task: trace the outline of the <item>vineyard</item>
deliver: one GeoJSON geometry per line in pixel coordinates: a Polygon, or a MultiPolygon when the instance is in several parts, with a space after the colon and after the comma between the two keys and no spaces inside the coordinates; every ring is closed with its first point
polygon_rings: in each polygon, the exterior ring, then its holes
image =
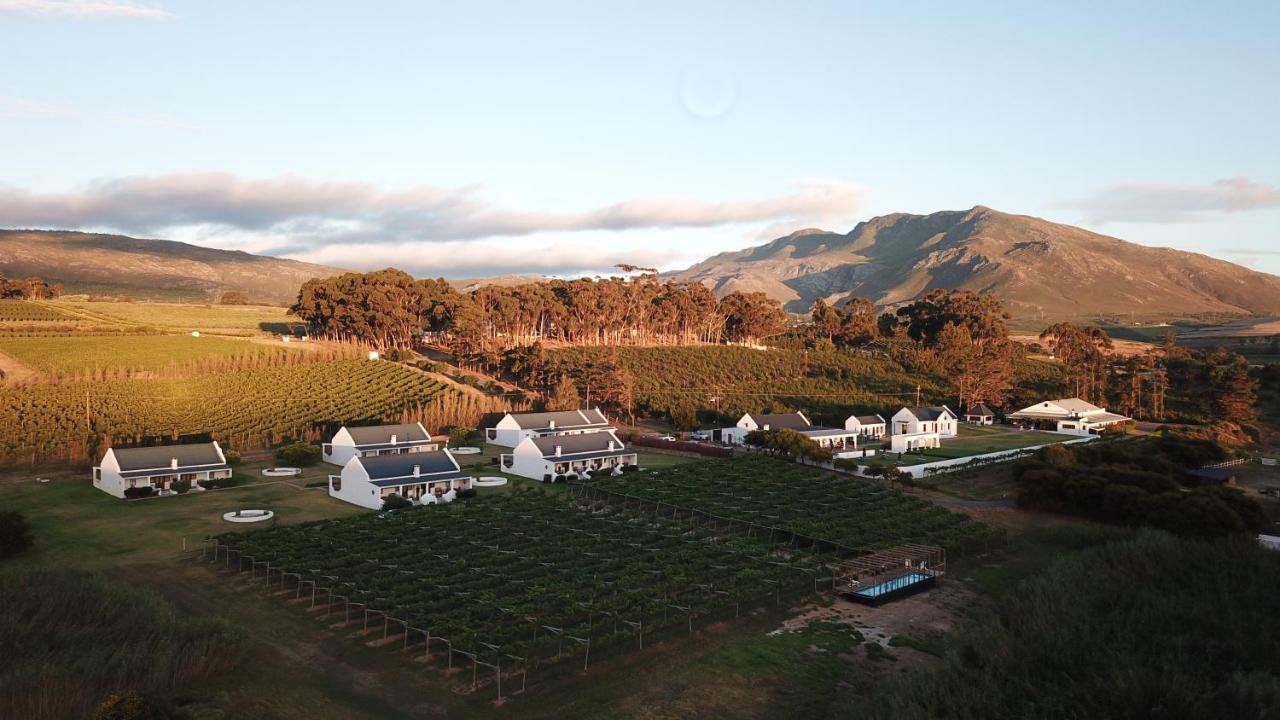
{"type": "Polygon", "coordinates": [[[84,376],[106,377],[125,376],[193,366],[287,364],[290,355],[301,354],[282,346],[272,346],[222,338],[181,335],[156,335],[135,337],[89,337],[67,336],[12,338],[0,338],[0,351],[52,378],[84,376]]]}
{"type": "Polygon", "coordinates": [[[0,300],[0,323],[18,322],[19,323],[68,321],[74,317],[46,304],[31,302],[23,300],[7,300],[0,300]]]}
{"type": "Polygon", "coordinates": [[[392,363],[347,360],[206,374],[183,379],[134,379],[30,385],[17,388],[0,387],[0,462],[62,459],[80,462],[95,458],[107,444],[133,444],[149,438],[161,439],[208,434],[231,448],[246,449],[271,446],[288,438],[318,440],[344,421],[399,421],[420,420],[433,431],[449,424],[475,425],[483,414],[506,409],[499,400],[462,393],[423,373],[392,363]]]}
{"type": "MultiPolygon", "coordinates": [[[[638,413],[667,413],[679,407],[712,408],[718,405],[723,415],[734,418],[744,413],[783,408],[804,409],[816,423],[822,418],[841,421],[853,411],[879,411],[890,406],[912,403],[917,385],[921,385],[925,398],[942,398],[942,389],[934,379],[907,374],[899,365],[887,359],[868,357],[846,352],[819,353],[784,349],[759,350],[733,346],[697,346],[693,347],[621,347],[610,350],[620,366],[629,371],[634,381],[633,392],[638,413]]],[[[599,360],[600,348],[562,348],[549,352],[549,366],[569,370],[599,360]]]]}
{"type": "Polygon", "coordinates": [[[288,315],[286,309],[266,306],[248,306],[176,303],[84,302],[58,300],[55,307],[62,312],[97,322],[145,326],[183,332],[195,330],[226,335],[241,335],[258,334],[264,331],[279,332],[302,323],[288,315]]]}
{"type": "Polygon", "coordinates": [[[465,670],[460,680],[470,688],[500,680],[509,692],[554,669],[579,669],[613,653],[634,651],[663,637],[765,605],[830,588],[829,557],[768,541],[667,518],[637,517],[616,508],[574,508],[563,496],[524,491],[446,506],[398,513],[388,517],[372,514],[223,536],[206,555],[221,565],[246,572],[308,605],[330,623],[337,618],[390,642],[397,649],[411,649],[434,667],[465,670]]]}
{"type": "Polygon", "coordinates": [[[994,529],[932,503],[868,480],[845,476],[779,460],[750,458],[735,460],[715,460],[616,478],[604,477],[574,487],[581,497],[610,504],[651,506],[659,503],[678,512],[694,509],[707,514],[801,534],[862,550],[876,550],[907,542],[927,543],[958,551],[981,549],[1000,537],[994,529]]]}

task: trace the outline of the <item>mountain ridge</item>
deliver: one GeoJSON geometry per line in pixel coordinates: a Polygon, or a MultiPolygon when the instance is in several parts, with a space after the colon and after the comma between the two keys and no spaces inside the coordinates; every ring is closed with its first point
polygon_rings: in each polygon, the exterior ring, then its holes
{"type": "Polygon", "coordinates": [[[718,254],[688,268],[665,275],[679,281],[703,282],[721,295],[737,290],[766,292],[793,312],[805,312],[817,298],[836,303],[855,294],[892,309],[934,288],[961,289],[997,294],[1015,317],[1052,317],[1075,318],[1122,313],[1157,317],[1209,313],[1268,315],[1280,314],[1280,278],[1205,255],[1166,248],[1150,247],[1031,216],[1005,213],[980,205],[967,210],[947,210],[927,214],[893,213],[860,222],[846,234],[808,228],[750,248],[718,254]]]}

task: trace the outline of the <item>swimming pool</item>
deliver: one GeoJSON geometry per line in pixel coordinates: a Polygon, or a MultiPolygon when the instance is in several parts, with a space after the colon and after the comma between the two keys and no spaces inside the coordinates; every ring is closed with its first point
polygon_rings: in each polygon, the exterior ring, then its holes
{"type": "Polygon", "coordinates": [[[875,598],[907,587],[911,585],[931,579],[930,575],[919,573],[911,573],[900,577],[868,587],[855,590],[851,594],[867,598],[875,598]]]}

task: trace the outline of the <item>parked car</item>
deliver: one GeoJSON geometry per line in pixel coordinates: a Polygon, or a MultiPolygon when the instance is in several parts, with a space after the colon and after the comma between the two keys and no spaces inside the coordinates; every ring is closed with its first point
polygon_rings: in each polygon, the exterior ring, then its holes
{"type": "Polygon", "coordinates": [[[690,434],[690,439],[694,441],[709,441],[713,438],[711,432],[707,431],[695,431],[690,434]]]}
{"type": "Polygon", "coordinates": [[[659,435],[655,438],[664,441],[674,442],[678,439],[672,435],[668,434],[659,435]]]}

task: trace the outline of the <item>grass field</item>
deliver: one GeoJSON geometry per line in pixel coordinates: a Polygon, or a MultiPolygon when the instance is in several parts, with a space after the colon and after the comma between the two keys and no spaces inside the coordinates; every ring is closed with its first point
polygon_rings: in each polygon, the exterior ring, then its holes
{"type": "Polygon", "coordinates": [[[212,334],[249,335],[281,331],[289,324],[300,324],[297,318],[290,317],[285,308],[266,306],[246,306],[182,303],[142,303],[65,301],[59,300],[49,304],[52,308],[94,321],[151,327],[182,332],[197,330],[212,334]]]}
{"type": "Polygon", "coordinates": [[[1062,442],[1072,439],[1076,436],[1040,431],[1014,431],[999,427],[980,426],[960,423],[958,427],[958,437],[949,439],[943,437],[941,448],[928,448],[924,454],[910,454],[897,458],[895,454],[884,451],[883,457],[901,465],[917,465],[947,459],[966,457],[980,454],[1062,442]]]}
{"type": "Polygon", "coordinates": [[[6,299],[0,301],[0,323],[20,323],[66,321],[74,317],[47,303],[42,303],[19,300],[6,299]]]}
{"type": "Polygon", "coordinates": [[[72,376],[91,371],[123,371],[131,374],[157,370],[199,361],[213,360],[282,358],[292,351],[283,345],[275,347],[237,340],[212,337],[194,337],[187,335],[149,335],[136,337],[64,336],[16,338],[0,338],[0,351],[9,355],[25,365],[49,376],[72,376]]]}

